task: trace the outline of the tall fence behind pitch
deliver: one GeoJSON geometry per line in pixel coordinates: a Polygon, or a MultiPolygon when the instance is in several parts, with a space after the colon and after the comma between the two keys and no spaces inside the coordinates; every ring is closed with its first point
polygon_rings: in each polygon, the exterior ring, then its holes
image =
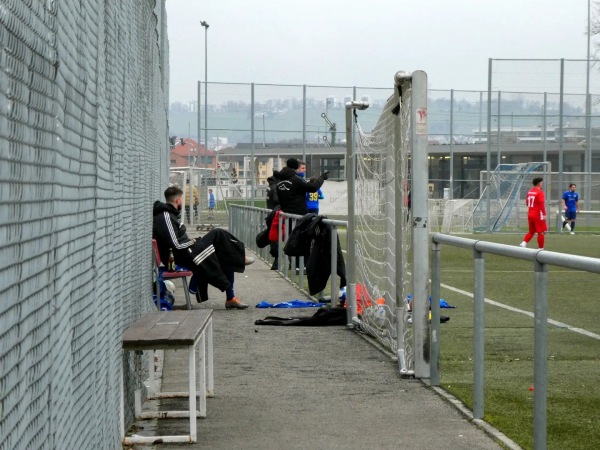
{"type": "MultiPolygon", "coordinates": [[[[549,161],[554,170],[566,172],[600,172],[600,157],[593,151],[600,138],[600,111],[599,107],[600,77],[595,60],[590,61],[589,110],[586,101],[586,60],[564,60],[561,67],[561,60],[493,60],[491,65],[489,90],[428,89],[429,184],[432,199],[478,199],[481,194],[480,172],[501,164],[515,164],[534,161],[549,161]]],[[[342,127],[345,102],[352,99],[369,101],[371,106],[363,114],[363,128],[368,131],[374,126],[389,95],[387,88],[351,86],[325,86],[211,82],[199,84],[201,90],[207,89],[208,117],[204,119],[205,109],[187,110],[181,105],[170,110],[170,133],[179,136],[198,136],[198,129],[193,126],[200,122],[200,138],[208,140],[208,148],[222,148],[221,160],[237,158],[240,162],[239,179],[260,187],[272,170],[279,168],[275,160],[278,156],[284,160],[290,156],[306,158],[309,173],[318,173],[318,169],[330,171],[330,180],[342,180],[346,178],[343,144],[345,138],[342,127]],[[263,161],[271,157],[274,163],[268,167],[248,164],[254,157],[263,161]],[[238,146],[233,154],[226,149],[230,146],[238,146]]],[[[587,179],[586,188],[582,193],[586,209],[597,209],[600,198],[594,184],[587,179]]],[[[562,177],[559,184],[568,183],[567,177],[562,177]]],[[[257,190],[258,198],[263,191],[257,190]]]]}
{"type": "MultiPolygon", "coordinates": [[[[124,361],[129,381],[141,361],[123,360],[120,341],[122,329],[151,307],[151,208],[167,181],[167,123],[168,53],[164,1],[108,2],[93,0],[34,1],[4,0],[0,16],[0,293],[0,449],[85,448],[121,448],[119,435],[120,375],[124,361]]],[[[124,386],[129,417],[133,384],[124,386]]]]}

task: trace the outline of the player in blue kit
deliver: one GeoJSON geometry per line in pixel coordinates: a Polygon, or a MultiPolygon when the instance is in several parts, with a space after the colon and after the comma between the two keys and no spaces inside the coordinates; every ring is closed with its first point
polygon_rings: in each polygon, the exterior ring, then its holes
{"type": "Polygon", "coordinates": [[[575,222],[577,213],[580,211],[579,202],[579,196],[576,190],[576,185],[573,183],[571,183],[568,190],[563,194],[562,199],[563,207],[565,211],[565,219],[562,224],[563,230],[570,220],[570,234],[574,236],[575,222]]]}
{"type": "Polygon", "coordinates": [[[308,213],[319,214],[319,201],[325,198],[320,188],[317,192],[306,192],[306,201],[308,213]]]}

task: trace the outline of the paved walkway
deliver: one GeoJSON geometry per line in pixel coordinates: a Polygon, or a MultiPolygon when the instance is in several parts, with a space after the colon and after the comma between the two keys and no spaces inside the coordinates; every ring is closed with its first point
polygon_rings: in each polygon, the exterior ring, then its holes
{"type": "MultiPolygon", "coordinates": [[[[422,382],[400,377],[395,363],[354,332],[342,327],[279,327],[254,325],[255,320],[270,315],[288,316],[313,314],[315,310],[266,310],[253,307],[264,299],[273,302],[306,298],[262,261],[258,260],[242,274],[236,274],[236,294],[252,306],[247,311],[224,310],[224,294],[216,290],[209,291],[210,301],[200,304],[194,303],[194,308],[214,308],[215,397],[207,399],[207,418],[198,420],[198,443],[183,446],[192,449],[400,449],[500,449],[500,445],[422,382]]],[[[182,391],[187,389],[187,354],[183,352],[166,352],[163,377],[163,390],[182,391]]],[[[188,419],[158,421],[159,434],[186,433],[188,419]]],[[[167,449],[183,447],[178,445],[161,444],[145,448],[167,449]]],[[[184,305],[181,284],[176,282],[178,303],[184,305]]],[[[177,409],[187,409],[187,400],[183,400],[177,409]]]]}

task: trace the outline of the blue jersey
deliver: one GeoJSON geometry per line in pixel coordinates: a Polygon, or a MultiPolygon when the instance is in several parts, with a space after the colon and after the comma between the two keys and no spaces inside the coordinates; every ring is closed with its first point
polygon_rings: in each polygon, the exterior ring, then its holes
{"type": "Polygon", "coordinates": [[[209,208],[214,208],[216,204],[215,197],[213,193],[210,193],[209,196],[209,208]]]}
{"type": "Polygon", "coordinates": [[[307,192],[306,195],[306,201],[307,209],[318,209],[319,207],[319,201],[320,199],[324,199],[324,196],[320,188],[317,192],[307,192]]]}
{"type": "Polygon", "coordinates": [[[576,192],[572,192],[568,190],[563,194],[562,198],[565,203],[566,206],[568,211],[577,211],[577,203],[579,199],[578,195],[576,192]]]}

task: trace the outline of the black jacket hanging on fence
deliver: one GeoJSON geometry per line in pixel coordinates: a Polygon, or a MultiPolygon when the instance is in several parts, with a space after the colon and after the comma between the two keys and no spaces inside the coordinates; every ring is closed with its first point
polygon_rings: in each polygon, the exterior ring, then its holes
{"type": "Polygon", "coordinates": [[[273,175],[267,179],[268,185],[267,190],[266,201],[266,205],[268,209],[273,209],[279,205],[279,200],[277,192],[277,188],[276,186],[279,180],[279,171],[273,171],[273,175]]]}
{"type": "MultiPolygon", "coordinates": [[[[307,237],[312,239],[312,246],[306,267],[310,295],[314,295],[322,291],[326,288],[331,272],[331,241],[332,229],[331,225],[321,222],[326,217],[321,215],[313,218],[310,225],[305,233],[307,237]]],[[[345,264],[338,236],[337,241],[337,274],[340,278],[340,287],[346,286],[346,279],[345,264]]]]}
{"type": "Polygon", "coordinates": [[[297,257],[301,256],[308,257],[310,253],[313,236],[306,233],[311,226],[314,218],[318,217],[314,214],[310,213],[311,214],[305,214],[302,218],[297,221],[295,226],[291,232],[284,248],[284,253],[289,256],[293,256],[297,257]]]}

